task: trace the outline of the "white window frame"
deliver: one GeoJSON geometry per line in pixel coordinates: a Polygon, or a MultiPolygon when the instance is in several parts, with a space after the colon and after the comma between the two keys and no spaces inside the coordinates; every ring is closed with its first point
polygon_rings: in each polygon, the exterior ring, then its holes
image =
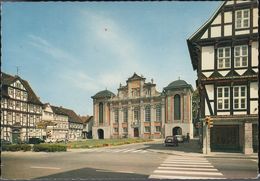
{"type": "Polygon", "coordinates": [[[161,132],[161,126],[155,126],[155,132],[161,132]],[[156,129],[159,128],[159,131],[156,129]]]}
{"type": "Polygon", "coordinates": [[[134,121],[137,121],[137,123],[140,119],[140,108],[139,107],[135,107],[134,110],[134,121]]]}
{"type": "Polygon", "coordinates": [[[151,106],[149,105],[148,104],[145,108],[145,122],[151,122],[151,106]]]}
{"type": "Polygon", "coordinates": [[[161,112],[161,105],[157,105],[156,108],[156,120],[157,122],[161,122],[161,115],[162,117],[161,112]]]}
{"type": "Polygon", "coordinates": [[[242,45],[238,46],[235,46],[234,49],[234,66],[235,68],[240,67],[247,67],[248,65],[248,46],[246,45],[242,45]],[[243,59],[246,58],[246,65],[243,65],[243,61],[244,63],[243,59]],[[246,53],[243,52],[243,48],[245,47],[246,53]],[[237,49],[239,49],[238,54],[237,53],[237,49]],[[239,62],[239,65],[236,63],[239,62]]]}
{"type": "Polygon", "coordinates": [[[150,133],[151,131],[151,130],[150,126],[145,126],[144,129],[145,134],[146,133],[150,133]],[[148,130],[145,129],[149,128],[148,129],[148,130]]]}
{"type": "Polygon", "coordinates": [[[230,108],[230,87],[228,86],[224,86],[222,87],[217,87],[217,110],[229,110],[230,108]],[[229,90],[227,91],[228,95],[227,97],[225,94],[225,90],[229,90]],[[228,107],[225,107],[226,102],[228,103],[228,107]],[[220,107],[219,105],[221,101],[222,106],[220,107]],[[221,93],[221,97],[220,94],[220,92],[221,93]],[[220,91],[221,89],[221,92],[220,91]]]}
{"type": "Polygon", "coordinates": [[[115,109],[114,114],[114,119],[115,123],[118,123],[119,121],[119,110],[117,109],[115,109]]]}
{"type": "Polygon", "coordinates": [[[123,110],[123,122],[126,123],[128,122],[128,110],[129,109],[125,108],[123,110]]]}
{"type": "Polygon", "coordinates": [[[217,49],[217,63],[218,69],[223,69],[232,67],[231,66],[231,47],[221,47],[217,49]],[[226,49],[229,49],[229,56],[226,55],[226,49]],[[221,49],[223,53],[221,57],[220,54],[220,53],[221,49]],[[230,65],[228,66],[227,67],[227,62],[230,65]],[[220,63],[222,60],[222,64],[220,63]],[[220,66],[221,65],[223,66],[220,66]]]}
{"type": "Polygon", "coordinates": [[[249,28],[250,26],[250,9],[244,9],[242,10],[237,10],[235,13],[235,29],[249,28]],[[242,22],[241,23],[241,26],[238,26],[238,21],[242,22]],[[247,11],[248,17],[243,16],[245,15],[245,11],[246,13],[247,11]],[[238,13],[240,13],[241,11],[241,17],[238,17],[238,13]],[[247,26],[245,26],[245,21],[249,22],[248,23],[247,26]]]}
{"type": "Polygon", "coordinates": [[[128,132],[128,128],[126,127],[124,127],[123,130],[124,133],[127,133],[128,132]]]}
{"type": "Polygon", "coordinates": [[[233,108],[234,110],[239,109],[247,109],[247,87],[245,86],[234,86],[233,89],[233,108]],[[242,107],[242,103],[241,105],[242,100],[244,100],[244,107],[242,107]],[[242,95],[242,88],[244,88],[244,95],[242,95]],[[234,102],[238,101],[238,107],[235,106],[236,103],[234,102]],[[236,90],[237,87],[238,89],[237,95],[235,91],[236,90]]]}

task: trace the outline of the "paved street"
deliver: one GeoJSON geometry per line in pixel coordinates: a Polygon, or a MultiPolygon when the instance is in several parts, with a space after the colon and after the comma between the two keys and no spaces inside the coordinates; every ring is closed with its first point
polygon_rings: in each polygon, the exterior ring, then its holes
{"type": "Polygon", "coordinates": [[[180,147],[164,147],[161,140],[157,142],[125,145],[115,147],[111,147],[91,149],[86,149],[68,150],[68,152],[54,153],[18,152],[2,152],[1,178],[10,179],[36,179],[59,178],[63,179],[67,178],[98,179],[102,180],[109,179],[133,179],[162,178],[173,178],[177,179],[182,178],[186,179],[193,178],[255,178],[257,174],[257,161],[256,157],[249,158],[235,157],[229,157],[222,155],[224,158],[216,156],[206,157],[200,154],[198,150],[194,150],[195,154],[189,151],[185,152],[186,147],[195,149],[196,145],[193,142],[180,144],[180,147]]]}

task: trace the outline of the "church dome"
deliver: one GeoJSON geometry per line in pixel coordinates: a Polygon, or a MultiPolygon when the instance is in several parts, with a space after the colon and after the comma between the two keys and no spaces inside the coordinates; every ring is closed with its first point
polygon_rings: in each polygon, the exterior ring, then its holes
{"type": "Polygon", "coordinates": [[[116,95],[112,92],[108,90],[104,90],[102,91],[101,91],[97,93],[93,96],[92,97],[93,99],[104,98],[110,98],[116,95]]]}
{"type": "Polygon", "coordinates": [[[168,86],[163,89],[168,90],[175,89],[184,88],[191,88],[192,90],[192,86],[185,81],[183,80],[178,80],[171,82],[168,86]]]}

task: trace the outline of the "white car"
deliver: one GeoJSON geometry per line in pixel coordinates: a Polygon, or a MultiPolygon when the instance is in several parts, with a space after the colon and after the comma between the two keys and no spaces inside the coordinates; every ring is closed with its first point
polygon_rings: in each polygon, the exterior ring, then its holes
{"type": "Polygon", "coordinates": [[[184,140],[184,136],[182,135],[174,135],[176,136],[179,143],[182,143],[184,140]]]}

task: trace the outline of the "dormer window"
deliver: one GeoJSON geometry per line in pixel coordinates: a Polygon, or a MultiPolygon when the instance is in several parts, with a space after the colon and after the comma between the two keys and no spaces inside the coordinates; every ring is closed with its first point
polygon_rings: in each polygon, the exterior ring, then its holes
{"type": "Polygon", "coordinates": [[[250,13],[249,9],[244,9],[246,10],[242,10],[236,11],[235,16],[235,27],[236,29],[247,28],[249,27],[249,11],[250,13]]]}
{"type": "Polygon", "coordinates": [[[230,47],[224,47],[222,48],[218,48],[217,54],[218,62],[218,67],[219,69],[230,68],[230,64],[231,64],[230,62],[231,58],[230,53],[231,55],[230,50],[231,52],[230,47]]]}

